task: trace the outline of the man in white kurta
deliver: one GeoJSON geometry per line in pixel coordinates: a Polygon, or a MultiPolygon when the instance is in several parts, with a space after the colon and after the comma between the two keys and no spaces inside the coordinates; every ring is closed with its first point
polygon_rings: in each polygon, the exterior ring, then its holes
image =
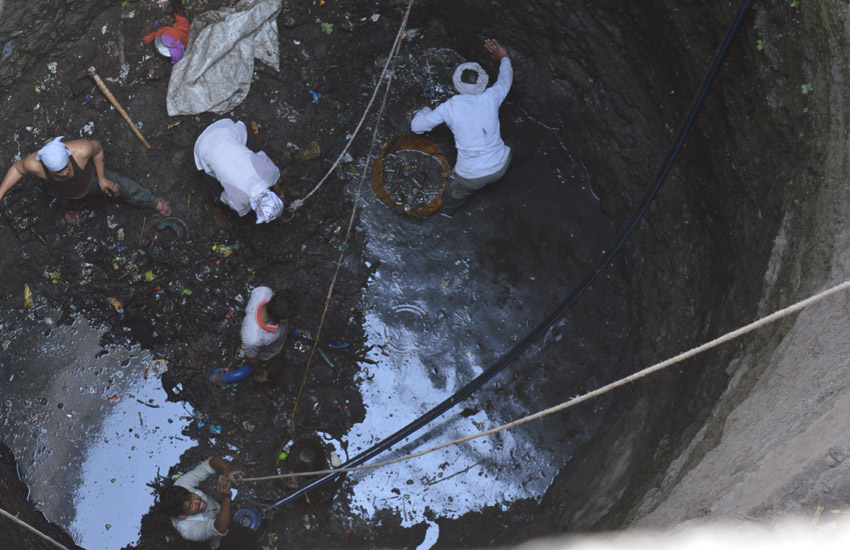
{"type": "Polygon", "coordinates": [[[263,152],[254,152],[246,146],[247,140],[247,129],[243,121],[235,122],[230,119],[222,119],[208,126],[195,142],[194,157],[197,169],[202,170],[220,182],[223,188],[220,199],[242,217],[252,210],[257,214],[257,223],[269,222],[280,216],[283,211],[284,205],[278,193],[280,171],[271,159],[263,152]]]}
{"type": "Polygon", "coordinates": [[[505,174],[510,163],[511,150],[503,141],[500,134],[499,109],[510,89],[513,79],[512,65],[507,50],[495,40],[487,39],[484,46],[492,57],[501,63],[497,83],[487,89],[488,75],[478,63],[464,63],[455,70],[453,80],[456,89],[459,93],[433,109],[425,107],[417,112],[411,122],[411,130],[418,134],[429,131],[444,122],[452,130],[457,150],[457,160],[442,198],[443,202],[441,213],[452,216],[474,192],[499,179],[505,174]]]}

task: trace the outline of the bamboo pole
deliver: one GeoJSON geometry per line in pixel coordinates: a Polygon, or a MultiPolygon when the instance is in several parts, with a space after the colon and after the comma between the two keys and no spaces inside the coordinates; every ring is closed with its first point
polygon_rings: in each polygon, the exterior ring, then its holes
{"type": "Polygon", "coordinates": [[[142,142],[146,149],[150,150],[151,146],[138,129],[128,114],[109,90],[101,78],[97,74],[95,67],[89,67],[87,72],[94,80],[105,96],[118,111],[130,127],[138,139],[142,142]]]}

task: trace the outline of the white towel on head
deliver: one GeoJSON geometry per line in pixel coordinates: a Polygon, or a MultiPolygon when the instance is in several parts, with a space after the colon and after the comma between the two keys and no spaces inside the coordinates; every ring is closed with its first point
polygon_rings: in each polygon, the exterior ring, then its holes
{"type": "Polygon", "coordinates": [[[282,200],[272,191],[266,190],[261,193],[251,198],[250,201],[251,208],[255,211],[257,218],[257,223],[267,223],[276,219],[282,214],[284,207],[282,200]]]}
{"type": "Polygon", "coordinates": [[[61,140],[63,135],[55,138],[40,149],[36,156],[36,160],[41,161],[48,170],[52,172],[58,172],[64,169],[68,164],[68,160],[70,152],[61,140]]]}
{"type": "Polygon", "coordinates": [[[474,62],[466,62],[457,67],[453,75],[453,82],[456,89],[462,94],[479,94],[486,90],[489,80],[489,76],[479,64],[474,62]],[[464,83],[461,79],[463,72],[467,70],[472,70],[478,73],[477,83],[471,84],[464,83]]]}

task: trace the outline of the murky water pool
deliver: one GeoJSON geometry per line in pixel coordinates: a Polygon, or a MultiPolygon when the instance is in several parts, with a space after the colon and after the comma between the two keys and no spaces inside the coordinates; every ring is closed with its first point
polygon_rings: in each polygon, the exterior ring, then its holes
{"type": "Polygon", "coordinates": [[[53,326],[49,316],[31,316],[16,320],[14,333],[3,333],[8,342],[0,366],[0,392],[4,401],[2,420],[3,439],[15,453],[23,481],[30,487],[30,498],[48,519],[64,527],[80,546],[90,549],[116,549],[137,541],[141,519],[153,503],[151,489],[146,486],[161,470],[164,474],[194,442],[180,435],[190,416],[180,403],[167,402],[158,375],[168,366],[137,346],[100,347],[100,337],[108,328],[91,326],[80,316],[71,325],[53,326]]]}
{"type": "MultiPolygon", "coordinates": [[[[472,380],[529,331],[566,293],[576,268],[574,233],[603,218],[583,168],[568,155],[553,132],[527,119],[527,131],[534,136],[540,158],[532,174],[544,174],[545,181],[525,181],[515,174],[481,193],[451,220],[437,215],[421,221],[409,219],[379,203],[371,194],[361,199],[361,232],[368,243],[367,260],[376,267],[363,296],[368,343],[375,346],[369,357],[379,363],[362,369],[360,384],[367,417],[347,434],[352,457],[414,420],[472,380]]],[[[431,548],[440,534],[435,518],[454,518],[492,506],[505,510],[518,499],[540,499],[578,445],[588,439],[600,424],[602,415],[592,409],[476,440],[395,465],[350,476],[350,510],[364,518],[375,517],[377,510],[392,510],[406,527],[425,522],[430,526],[420,548],[431,548]]],[[[522,362],[523,376],[503,372],[478,393],[373,462],[381,461],[424,449],[494,427],[554,404],[537,397],[551,380],[545,369],[566,369],[577,383],[563,388],[563,401],[575,394],[575,389],[604,373],[589,373],[584,365],[545,364],[533,349],[522,362]]]]}

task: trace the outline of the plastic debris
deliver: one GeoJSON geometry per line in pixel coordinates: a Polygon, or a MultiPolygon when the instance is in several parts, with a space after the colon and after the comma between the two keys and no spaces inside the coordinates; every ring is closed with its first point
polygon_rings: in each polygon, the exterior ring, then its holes
{"type": "Polygon", "coordinates": [[[309,90],[309,92],[313,97],[313,103],[318,105],[319,101],[319,100],[322,96],[322,94],[313,90],[309,90]]]}
{"type": "Polygon", "coordinates": [[[108,300],[110,304],[117,312],[122,313],[123,311],[123,304],[117,299],[113,297],[109,297],[108,300]]]}
{"type": "Polygon", "coordinates": [[[317,158],[321,155],[321,150],[317,141],[313,141],[306,146],[298,150],[295,155],[295,159],[300,162],[305,162],[317,158]]]}
{"type": "Polygon", "coordinates": [[[109,403],[110,402],[117,402],[119,398],[116,396],[112,396],[108,398],[109,403]]]}
{"type": "Polygon", "coordinates": [[[151,282],[155,278],[152,270],[148,270],[144,275],[144,278],[146,282],[151,282]]]}
{"type": "Polygon", "coordinates": [[[24,307],[33,307],[34,303],[30,287],[25,283],[24,296],[24,307]]]}
{"type": "Polygon", "coordinates": [[[146,378],[151,374],[158,377],[167,372],[168,366],[166,360],[162,359],[155,359],[157,360],[150,361],[147,368],[144,376],[146,378]]]}
{"type": "Polygon", "coordinates": [[[257,124],[253,121],[251,121],[250,126],[252,134],[256,137],[259,137],[259,130],[257,124]]]}
{"type": "Polygon", "coordinates": [[[212,250],[216,252],[225,257],[230,256],[233,252],[233,247],[230,245],[216,244],[212,246],[212,250]]]}

